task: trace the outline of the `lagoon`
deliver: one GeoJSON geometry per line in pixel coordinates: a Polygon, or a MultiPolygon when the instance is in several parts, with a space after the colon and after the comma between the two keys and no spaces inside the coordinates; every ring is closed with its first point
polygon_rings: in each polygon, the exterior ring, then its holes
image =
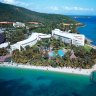
{"type": "Polygon", "coordinates": [[[90,78],[89,76],[81,75],[71,74],[55,72],[48,71],[36,70],[30,69],[26,69],[7,67],[0,67],[0,96],[96,96],[96,84],[90,82],[90,78]]]}

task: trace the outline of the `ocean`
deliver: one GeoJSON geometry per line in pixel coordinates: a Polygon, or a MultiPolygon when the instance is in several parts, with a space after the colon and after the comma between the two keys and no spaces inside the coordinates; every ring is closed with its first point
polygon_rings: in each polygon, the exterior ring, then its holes
{"type": "MultiPolygon", "coordinates": [[[[79,29],[77,30],[82,34],[83,34],[88,38],[94,42],[90,43],[93,45],[96,45],[96,16],[86,16],[88,17],[80,16],[76,16],[78,17],[74,19],[77,20],[86,25],[82,27],[77,28],[79,29]]],[[[74,16],[73,15],[73,17],[74,17],[74,16]]]]}
{"type": "Polygon", "coordinates": [[[96,84],[91,82],[90,80],[90,76],[81,75],[71,74],[55,72],[47,71],[35,70],[29,69],[6,67],[0,67],[0,96],[96,96],[96,84]]]}

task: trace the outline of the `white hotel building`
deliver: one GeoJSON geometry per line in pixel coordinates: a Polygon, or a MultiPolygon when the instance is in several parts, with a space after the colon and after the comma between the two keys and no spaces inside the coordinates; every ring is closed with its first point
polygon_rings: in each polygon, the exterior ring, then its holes
{"type": "Polygon", "coordinates": [[[30,46],[31,47],[37,43],[38,41],[39,40],[43,38],[51,38],[51,36],[52,36],[57,39],[61,39],[63,42],[71,44],[78,46],[84,46],[85,36],[80,34],[76,34],[72,33],[64,32],[58,29],[54,29],[56,30],[52,30],[52,35],[50,34],[34,33],[32,33],[30,37],[27,39],[16,43],[12,45],[10,45],[12,51],[17,49],[21,50],[21,47],[24,48],[27,46],[30,46]]]}
{"type": "Polygon", "coordinates": [[[25,24],[20,22],[15,22],[14,24],[13,22],[13,27],[17,28],[18,27],[25,27],[25,24]]]}
{"type": "Polygon", "coordinates": [[[51,38],[51,34],[47,35],[48,34],[36,33],[32,33],[30,37],[27,39],[16,43],[12,45],[11,44],[11,49],[12,51],[17,49],[21,50],[21,47],[24,48],[27,46],[30,46],[31,47],[37,43],[38,41],[39,40],[43,38],[51,38]]]}
{"type": "Polygon", "coordinates": [[[56,30],[52,30],[52,36],[57,39],[61,39],[62,41],[66,43],[70,43],[77,46],[84,46],[85,42],[85,36],[81,34],[70,33],[62,31],[58,29],[54,29],[56,30]]]}

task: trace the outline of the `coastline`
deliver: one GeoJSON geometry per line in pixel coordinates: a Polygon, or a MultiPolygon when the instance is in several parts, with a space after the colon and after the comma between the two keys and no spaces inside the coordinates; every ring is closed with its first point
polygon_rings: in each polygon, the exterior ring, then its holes
{"type": "MultiPolygon", "coordinates": [[[[58,67],[54,68],[50,66],[40,66],[26,65],[14,63],[13,64],[5,62],[2,64],[0,64],[1,67],[9,67],[22,68],[29,69],[40,70],[49,71],[58,72],[67,73],[74,74],[87,75],[89,76],[90,75],[93,70],[94,72],[94,68],[90,69],[84,69],[76,68],[64,67],[60,68],[62,67],[58,67]]],[[[96,69],[96,68],[95,67],[95,69],[96,69]]]]}
{"type": "MultiPolygon", "coordinates": [[[[85,38],[89,44],[86,44],[95,49],[96,49],[96,45],[90,44],[94,41],[89,38],[85,36],[85,38]]],[[[85,23],[84,25],[76,27],[76,29],[79,33],[80,34],[81,34],[79,30],[78,31],[79,28],[87,26],[85,23]]]]}
{"type": "MultiPolygon", "coordinates": [[[[94,40],[93,40],[88,37],[87,38],[85,34],[84,33],[85,37],[86,41],[87,40],[89,44],[92,48],[96,49],[96,44],[91,44],[94,43],[94,40]]],[[[79,34],[81,34],[79,30],[79,28],[86,27],[87,25],[87,23],[83,22],[81,23],[85,25],[77,26],[76,29],[77,30],[79,34]]],[[[79,22],[81,22],[80,20],[79,22]]]]}
{"type": "MultiPolygon", "coordinates": [[[[76,29],[79,33],[80,34],[81,34],[79,30],[77,29],[87,26],[85,23],[84,25],[76,27],[76,29]]],[[[85,36],[85,38],[91,45],[91,41],[92,43],[93,41],[85,36]]]]}

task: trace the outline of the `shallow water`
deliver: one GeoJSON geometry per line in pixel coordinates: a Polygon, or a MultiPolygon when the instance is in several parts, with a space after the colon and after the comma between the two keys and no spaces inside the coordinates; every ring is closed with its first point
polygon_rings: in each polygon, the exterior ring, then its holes
{"type": "Polygon", "coordinates": [[[72,74],[60,73],[56,72],[44,71],[38,70],[24,69],[16,68],[4,67],[0,67],[0,96],[96,96],[96,84],[90,82],[90,80],[89,76],[80,75],[72,74]]]}

